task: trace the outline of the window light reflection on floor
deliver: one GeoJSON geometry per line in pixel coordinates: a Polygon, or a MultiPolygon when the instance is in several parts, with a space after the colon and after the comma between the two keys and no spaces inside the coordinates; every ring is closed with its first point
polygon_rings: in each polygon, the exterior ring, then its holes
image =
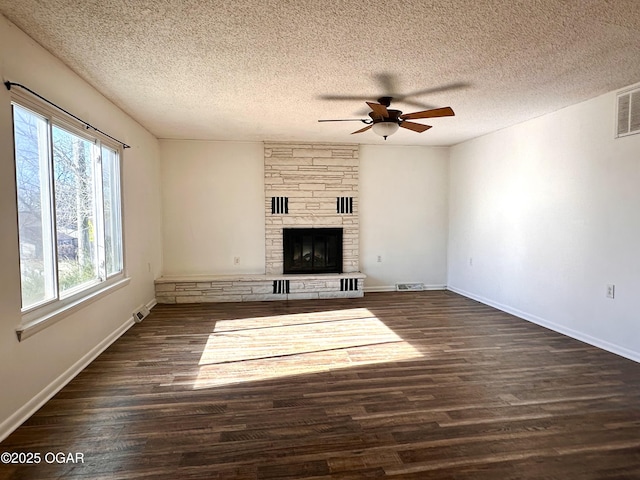
{"type": "Polygon", "coordinates": [[[199,371],[193,389],[200,389],[251,381],[257,381],[293,375],[316,373],[362,365],[405,360],[422,356],[420,352],[403,339],[365,308],[330,311],[222,321],[217,323],[214,332],[210,334],[199,363],[199,371]]]}

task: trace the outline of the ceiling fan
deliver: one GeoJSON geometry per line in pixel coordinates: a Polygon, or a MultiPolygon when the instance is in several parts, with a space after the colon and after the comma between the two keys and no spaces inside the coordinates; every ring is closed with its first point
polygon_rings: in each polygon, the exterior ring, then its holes
{"type": "Polygon", "coordinates": [[[421,133],[433,127],[408,120],[453,116],[456,114],[450,107],[437,108],[411,113],[403,114],[402,111],[388,108],[394,98],[387,96],[378,99],[378,103],[372,102],[366,102],[372,111],[368,113],[370,119],[337,119],[317,120],[321,122],[350,121],[360,121],[368,126],[351,133],[354,134],[361,133],[371,129],[386,140],[388,136],[396,132],[400,127],[419,133],[421,133]]]}

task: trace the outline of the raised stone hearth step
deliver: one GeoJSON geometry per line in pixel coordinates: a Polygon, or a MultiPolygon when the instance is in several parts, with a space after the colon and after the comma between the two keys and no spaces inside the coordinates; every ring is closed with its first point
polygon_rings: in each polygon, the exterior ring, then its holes
{"type": "Polygon", "coordinates": [[[155,281],[156,299],[158,303],[186,303],[229,302],[337,298],[354,298],[363,296],[364,280],[367,276],[359,272],[354,273],[297,275],[269,274],[213,275],[186,275],[161,277],[155,281]]]}

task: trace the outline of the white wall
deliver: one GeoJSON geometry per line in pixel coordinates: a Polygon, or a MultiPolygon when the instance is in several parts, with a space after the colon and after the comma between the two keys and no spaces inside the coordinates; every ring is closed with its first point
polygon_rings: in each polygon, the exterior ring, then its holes
{"type": "Polygon", "coordinates": [[[143,303],[151,302],[154,297],[153,278],[161,269],[161,245],[158,143],[155,138],[12,24],[0,15],[0,73],[2,79],[23,84],[132,146],[124,154],[123,175],[125,258],[130,281],[128,285],[98,300],[21,342],[17,340],[15,329],[20,322],[20,286],[10,94],[2,85],[0,92],[0,259],[0,440],[4,437],[105,347],[133,323],[132,311],[143,303]]]}
{"type": "Polygon", "coordinates": [[[264,149],[262,143],[172,140],[161,140],[162,186],[164,238],[163,258],[164,262],[163,275],[265,273],[264,168],[264,149]],[[234,264],[234,257],[240,257],[240,264],[234,264]]]}
{"type": "Polygon", "coordinates": [[[397,282],[421,282],[433,288],[442,288],[446,286],[446,262],[448,221],[447,216],[448,166],[448,149],[432,147],[380,145],[362,145],[360,149],[360,270],[367,275],[365,286],[367,291],[394,289],[397,282]],[[382,261],[378,262],[378,255],[382,261]]]}
{"type": "Polygon", "coordinates": [[[451,149],[449,218],[448,282],[451,289],[601,347],[640,361],[640,257],[638,253],[640,234],[640,134],[614,140],[615,92],[594,99],[492,134],[460,144],[451,149]],[[615,284],[615,299],[605,298],[606,284],[615,284]]]}

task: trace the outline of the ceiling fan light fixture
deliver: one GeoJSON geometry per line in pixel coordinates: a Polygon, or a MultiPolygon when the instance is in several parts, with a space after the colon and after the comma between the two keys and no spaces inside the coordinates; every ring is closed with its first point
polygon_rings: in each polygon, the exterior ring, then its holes
{"type": "Polygon", "coordinates": [[[386,140],[387,137],[393,134],[398,130],[399,126],[398,122],[392,121],[383,121],[381,122],[377,122],[373,124],[372,128],[373,132],[382,137],[386,140]]]}

